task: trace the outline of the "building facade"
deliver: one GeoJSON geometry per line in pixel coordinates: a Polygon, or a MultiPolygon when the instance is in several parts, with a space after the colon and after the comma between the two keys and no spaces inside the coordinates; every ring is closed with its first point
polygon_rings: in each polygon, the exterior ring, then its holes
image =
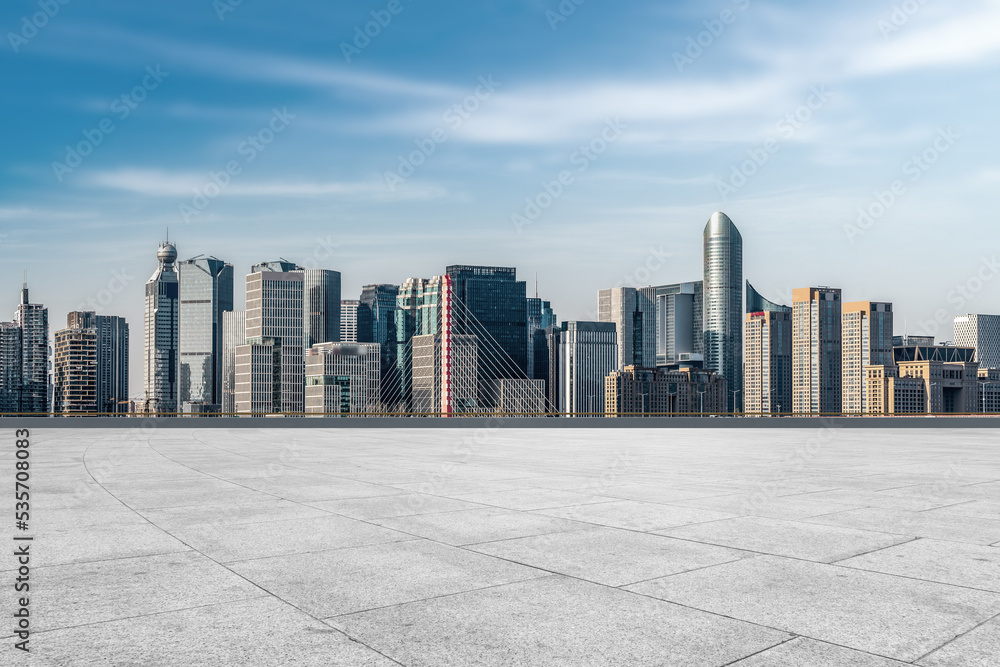
{"type": "Polygon", "coordinates": [[[128,411],[129,399],[129,327],[125,319],[119,316],[99,315],[92,311],[74,311],[67,314],[67,329],[92,329],[97,335],[97,358],[96,403],[98,412],[107,413],[123,413],[128,411]]]}
{"type": "Polygon", "coordinates": [[[365,333],[364,340],[379,345],[381,355],[382,393],[381,401],[383,405],[396,407],[402,396],[398,379],[399,373],[397,362],[397,321],[396,310],[400,287],[396,285],[384,284],[364,285],[360,299],[359,312],[365,312],[363,318],[370,321],[370,330],[365,333]]]}
{"type": "Polygon", "coordinates": [[[979,409],[980,413],[993,414],[1000,413],[1000,369],[994,368],[978,368],[978,380],[980,398],[979,409]]]}
{"type": "Polygon", "coordinates": [[[222,357],[223,361],[222,378],[222,413],[229,414],[236,412],[235,398],[236,384],[236,351],[239,346],[247,344],[246,331],[246,310],[234,310],[223,313],[223,346],[222,357]]]}
{"type": "Polygon", "coordinates": [[[865,410],[867,414],[883,415],[902,414],[923,414],[927,412],[928,398],[926,381],[918,377],[901,376],[899,367],[892,365],[865,366],[865,389],[866,393],[865,410]]]}
{"type": "Polygon", "coordinates": [[[159,246],[157,254],[159,266],[145,286],[144,347],[145,412],[160,413],[176,413],[178,409],[179,383],[179,283],[175,265],[178,250],[166,241],[159,246]]]}
{"type": "Polygon", "coordinates": [[[84,328],[78,325],[55,332],[53,375],[53,412],[66,414],[79,413],[95,413],[99,411],[97,392],[98,364],[98,336],[95,328],[84,328]]]}
{"type": "Polygon", "coordinates": [[[341,341],[341,315],[342,311],[341,288],[341,274],[336,271],[324,269],[301,269],[303,273],[303,336],[304,354],[315,344],[341,341]]]}
{"type": "Polygon", "coordinates": [[[956,345],[976,348],[976,353],[975,359],[981,368],[988,369],[1000,368],[1000,315],[968,314],[954,318],[954,341],[956,345]]]}
{"type": "Polygon", "coordinates": [[[842,412],[850,414],[868,414],[865,368],[869,366],[884,366],[893,364],[893,317],[892,304],[866,301],[844,303],[842,307],[842,412]]]}
{"type": "Polygon", "coordinates": [[[305,359],[305,412],[315,414],[361,414],[381,411],[380,402],[380,362],[381,356],[378,344],[366,343],[346,343],[329,342],[313,345],[305,359]]]}
{"type": "Polygon", "coordinates": [[[14,316],[14,324],[20,329],[21,355],[19,412],[28,413],[49,413],[49,360],[50,354],[48,312],[44,305],[30,303],[28,288],[25,282],[21,292],[21,299],[14,316]]]}
{"type": "Polygon", "coordinates": [[[613,322],[593,322],[571,321],[562,323],[559,338],[559,409],[561,413],[590,414],[604,413],[605,379],[611,372],[617,369],[618,355],[617,333],[613,322]]]}
{"type": "Polygon", "coordinates": [[[713,414],[726,412],[727,391],[723,377],[713,371],[696,368],[692,366],[671,366],[652,368],[631,367],[612,372],[605,378],[605,412],[607,416],[668,416],[686,414],[713,414]]]}
{"type": "Polygon", "coordinates": [[[979,412],[979,369],[975,357],[975,348],[949,345],[907,345],[893,348],[894,364],[897,368],[896,375],[900,377],[916,378],[924,383],[927,402],[923,411],[932,414],[970,414],[979,412]]]}
{"type": "Polygon", "coordinates": [[[20,400],[22,379],[22,366],[21,355],[22,351],[21,328],[12,322],[1,322],[0,327],[0,414],[12,414],[20,412],[20,400]]]}
{"type": "Polygon", "coordinates": [[[275,262],[254,265],[254,272],[246,277],[246,344],[236,347],[235,412],[259,414],[280,413],[302,413],[304,409],[304,360],[303,345],[304,307],[303,284],[304,271],[295,268],[285,271],[269,270],[279,265],[275,262]]]}
{"type": "Polygon", "coordinates": [[[181,413],[219,413],[223,408],[223,321],[225,313],[233,311],[234,274],[232,265],[211,256],[178,262],[179,300],[179,394],[178,403],[181,413]]]}
{"type": "Polygon", "coordinates": [[[358,342],[358,312],[360,301],[356,300],[341,300],[341,325],[340,342],[354,343],[358,342]]]}
{"type": "Polygon", "coordinates": [[[656,288],[650,287],[638,288],[626,287],[599,290],[598,299],[599,322],[610,322],[615,325],[618,345],[618,357],[616,369],[621,370],[628,366],[651,367],[656,365],[656,288]]]}
{"type": "Polygon", "coordinates": [[[792,412],[792,317],[790,312],[772,310],[749,313],[745,316],[744,345],[744,412],[748,414],[771,414],[792,412]]]}
{"type": "Polygon", "coordinates": [[[771,301],[763,297],[747,280],[746,283],[746,313],[767,312],[779,312],[792,313],[792,307],[779,304],[771,301]]]}
{"type": "Polygon", "coordinates": [[[478,371],[479,357],[478,340],[476,336],[457,334],[448,335],[444,331],[434,334],[413,336],[411,340],[412,360],[412,397],[410,409],[413,413],[435,416],[442,415],[480,413],[485,409],[479,404],[478,371]]]}
{"type": "Polygon", "coordinates": [[[793,412],[799,414],[837,414],[842,412],[842,313],[841,290],[827,287],[799,288],[793,291],[792,334],[792,390],[793,412]]]}
{"type": "Polygon", "coordinates": [[[703,232],[704,253],[704,270],[703,289],[704,293],[703,320],[705,343],[705,368],[719,372],[725,378],[727,387],[732,388],[731,398],[727,399],[727,412],[742,412],[743,334],[743,257],[742,236],[730,218],[723,213],[713,213],[703,232]]]}
{"type": "Polygon", "coordinates": [[[656,365],[660,366],[679,363],[690,359],[697,354],[703,357],[705,340],[703,324],[704,306],[702,281],[696,281],[659,286],[654,288],[656,319],[656,365]]]}

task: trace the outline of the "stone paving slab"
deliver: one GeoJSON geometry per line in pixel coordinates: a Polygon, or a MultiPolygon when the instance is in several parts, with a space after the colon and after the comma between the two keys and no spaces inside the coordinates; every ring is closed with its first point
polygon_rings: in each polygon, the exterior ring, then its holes
{"type": "MultiPolygon", "coordinates": [[[[258,428],[158,429],[154,424],[140,428],[35,430],[32,435],[32,665],[164,665],[520,666],[889,667],[899,664],[996,667],[999,651],[1000,457],[995,430],[839,429],[825,425],[795,429],[348,429],[258,428]]],[[[28,664],[10,648],[11,624],[3,625],[0,664],[28,664]]],[[[13,488],[12,452],[0,450],[0,488],[13,488]]],[[[14,558],[0,559],[0,578],[14,577],[14,558]]],[[[0,587],[4,615],[13,604],[10,583],[0,587]]]]}

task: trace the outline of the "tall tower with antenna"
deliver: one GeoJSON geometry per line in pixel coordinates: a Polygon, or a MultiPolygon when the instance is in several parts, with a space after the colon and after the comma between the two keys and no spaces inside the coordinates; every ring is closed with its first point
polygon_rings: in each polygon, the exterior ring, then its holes
{"type": "Polygon", "coordinates": [[[144,365],[145,395],[148,411],[159,413],[174,413],[178,411],[179,339],[179,283],[175,263],[178,255],[175,246],[166,241],[161,243],[157,251],[158,267],[145,286],[144,349],[144,365]]]}

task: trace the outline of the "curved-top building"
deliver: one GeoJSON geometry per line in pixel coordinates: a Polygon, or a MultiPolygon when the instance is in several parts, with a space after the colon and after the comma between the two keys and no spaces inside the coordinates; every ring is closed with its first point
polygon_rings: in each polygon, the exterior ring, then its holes
{"type": "Polygon", "coordinates": [[[712,214],[704,230],[703,324],[705,341],[705,368],[715,370],[725,378],[728,393],[727,410],[731,412],[742,412],[743,363],[743,268],[742,236],[730,218],[722,212],[712,214]]]}

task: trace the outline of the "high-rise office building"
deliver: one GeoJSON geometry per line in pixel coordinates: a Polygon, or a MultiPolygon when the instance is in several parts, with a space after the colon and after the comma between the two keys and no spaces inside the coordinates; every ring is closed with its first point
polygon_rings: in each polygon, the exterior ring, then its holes
{"type": "Polygon", "coordinates": [[[792,336],[792,404],[794,413],[830,414],[842,412],[842,311],[841,290],[827,287],[793,289],[792,336]]]}
{"type": "Polygon", "coordinates": [[[744,412],[750,414],[766,414],[792,411],[792,313],[772,310],[749,313],[745,315],[744,346],[744,372],[743,376],[744,412]]]}
{"type": "Polygon", "coordinates": [[[401,397],[398,384],[395,380],[398,375],[397,362],[397,319],[396,315],[397,303],[400,287],[396,285],[384,284],[364,285],[360,299],[359,314],[363,313],[359,320],[368,319],[371,324],[370,331],[366,331],[364,338],[366,342],[373,342],[379,346],[381,356],[382,392],[381,400],[385,406],[395,408],[401,397]]]}
{"type": "Polygon", "coordinates": [[[411,399],[411,411],[420,414],[445,415],[482,412],[484,408],[480,405],[477,397],[480,393],[478,388],[479,342],[476,336],[450,333],[446,324],[439,333],[414,336],[411,341],[412,394],[411,399]]]}
{"type": "Polygon", "coordinates": [[[96,403],[98,412],[107,413],[123,413],[128,411],[129,399],[129,326],[123,317],[117,316],[99,315],[92,311],[74,311],[67,314],[67,329],[92,329],[96,334],[96,403]]]}
{"type": "Polygon", "coordinates": [[[329,342],[313,345],[305,358],[305,412],[317,414],[359,414],[379,411],[381,373],[380,368],[380,353],[378,344],[329,342]]]}
{"type": "Polygon", "coordinates": [[[258,414],[281,413],[301,413],[304,409],[304,354],[303,349],[304,307],[303,280],[305,272],[285,261],[256,264],[246,279],[246,344],[236,347],[235,407],[237,412],[258,414]]]}
{"type": "Polygon", "coordinates": [[[893,317],[892,304],[864,301],[844,303],[842,307],[842,396],[841,411],[850,414],[867,414],[866,366],[887,366],[893,363],[893,317]]]}
{"type": "Polygon", "coordinates": [[[22,366],[21,355],[22,351],[21,328],[12,322],[1,322],[0,327],[0,414],[11,414],[20,412],[20,398],[22,379],[22,366]]]}
{"type": "Polygon", "coordinates": [[[654,287],[656,319],[656,365],[660,366],[686,362],[691,360],[704,358],[703,297],[703,281],[687,282],[654,287]]]}
{"type": "Polygon", "coordinates": [[[179,335],[179,286],[175,263],[177,256],[177,249],[167,241],[159,245],[157,253],[158,267],[145,286],[144,349],[145,411],[157,413],[174,413],[178,411],[179,335]]]}
{"type": "Polygon", "coordinates": [[[19,402],[19,411],[26,413],[45,413],[49,411],[49,340],[48,311],[44,305],[30,303],[27,282],[21,290],[21,300],[15,313],[14,324],[21,329],[21,384],[19,402]]]}
{"type": "Polygon", "coordinates": [[[246,310],[234,310],[223,313],[223,335],[222,406],[222,412],[228,414],[234,413],[236,409],[235,402],[236,378],[236,348],[247,343],[246,334],[246,310]]]}
{"type": "Polygon", "coordinates": [[[548,382],[548,368],[547,345],[545,339],[545,330],[557,324],[557,317],[551,306],[550,302],[538,298],[536,284],[536,296],[526,298],[527,314],[528,349],[526,376],[530,379],[548,382]]]}
{"type": "Polygon", "coordinates": [[[616,327],[612,322],[593,322],[572,321],[562,323],[560,330],[559,383],[560,396],[558,409],[565,413],[605,413],[605,378],[617,368],[618,350],[616,327]]]}
{"type": "MultiPolygon", "coordinates": [[[[412,343],[415,336],[435,334],[439,332],[441,323],[441,301],[443,278],[438,276],[431,279],[412,278],[405,280],[398,292],[395,314],[396,322],[396,362],[397,370],[395,376],[389,380],[389,387],[399,394],[402,409],[412,406],[412,343]]],[[[359,318],[367,315],[367,309],[359,309],[359,318]]]]}
{"type": "Polygon", "coordinates": [[[745,305],[747,313],[767,312],[779,312],[792,313],[791,307],[775,303],[765,298],[746,280],[746,303],[745,305]]]}
{"type": "Polygon", "coordinates": [[[213,257],[189,259],[178,264],[179,300],[179,410],[186,413],[218,413],[223,407],[223,318],[225,313],[233,310],[233,265],[213,257]]]}
{"type": "Polygon", "coordinates": [[[742,410],[743,337],[743,259],[742,236],[730,218],[723,213],[716,212],[710,218],[703,232],[704,252],[704,289],[703,320],[705,343],[705,368],[717,371],[723,376],[732,395],[727,400],[727,412],[738,412],[742,410]]]}
{"type": "Polygon", "coordinates": [[[327,342],[339,342],[341,338],[341,274],[336,271],[324,269],[303,269],[304,318],[303,333],[304,354],[314,345],[327,342]]]}
{"type": "Polygon", "coordinates": [[[480,340],[479,349],[482,370],[490,372],[494,379],[508,378],[525,379],[527,371],[527,323],[526,282],[517,280],[515,268],[455,265],[447,267],[447,275],[450,279],[454,305],[454,319],[455,333],[459,335],[475,335],[480,340]]]}
{"type": "Polygon", "coordinates": [[[599,322],[613,322],[616,328],[618,352],[617,370],[623,370],[626,366],[651,367],[656,364],[656,327],[655,288],[618,287],[599,290],[599,322]]]}
{"type": "Polygon", "coordinates": [[[954,338],[956,345],[974,347],[976,351],[976,359],[981,369],[991,369],[1000,368],[1000,315],[968,314],[954,318],[954,338]]]}
{"type": "Polygon", "coordinates": [[[347,343],[354,343],[358,342],[358,313],[360,304],[360,300],[341,300],[341,310],[340,341],[347,343]]]}
{"type": "Polygon", "coordinates": [[[99,411],[97,392],[98,364],[98,337],[96,328],[85,326],[89,324],[94,324],[93,320],[77,319],[70,317],[69,321],[70,327],[56,332],[54,336],[53,393],[53,411],[59,413],[95,413],[99,411]]]}

